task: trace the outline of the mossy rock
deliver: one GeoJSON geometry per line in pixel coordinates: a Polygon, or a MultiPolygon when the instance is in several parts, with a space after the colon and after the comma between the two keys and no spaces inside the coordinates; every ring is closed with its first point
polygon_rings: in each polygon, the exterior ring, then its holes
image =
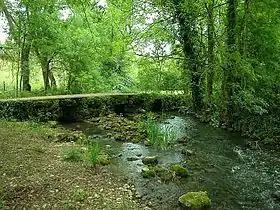
{"type": "Polygon", "coordinates": [[[105,165],[109,165],[111,162],[109,155],[105,154],[101,154],[98,158],[98,160],[99,164],[105,166],[105,165]]]}
{"type": "Polygon", "coordinates": [[[191,210],[202,210],[209,209],[211,205],[211,200],[208,196],[207,192],[199,191],[201,192],[190,192],[183,195],[179,198],[179,201],[182,206],[186,209],[191,210]]]}
{"type": "Polygon", "coordinates": [[[189,176],[189,172],[188,169],[187,169],[184,167],[180,165],[176,164],[175,164],[171,166],[170,169],[175,172],[176,175],[182,177],[187,177],[189,176]]]}
{"type": "Polygon", "coordinates": [[[169,170],[162,168],[163,169],[157,172],[157,176],[163,181],[167,181],[166,182],[171,180],[173,179],[173,175],[172,172],[169,171],[169,170]]]}
{"type": "Polygon", "coordinates": [[[159,166],[148,166],[148,169],[155,172],[158,177],[163,181],[170,181],[173,177],[173,176],[172,172],[167,169],[164,168],[159,166]]]}
{"type": "Polygon", "coordinates": [[[145,178],[151,178],[156,176],[156,172],[155,171],[150,169],[151,168],[146,167],[142,169],[142,176],[145,178]]]}
{"type": "Polygon", "coordinates": [[[158,164],[158,157],[156,156],[147,156],[143,158],[142,161],[144,165],[154,166],[158,164]]]}

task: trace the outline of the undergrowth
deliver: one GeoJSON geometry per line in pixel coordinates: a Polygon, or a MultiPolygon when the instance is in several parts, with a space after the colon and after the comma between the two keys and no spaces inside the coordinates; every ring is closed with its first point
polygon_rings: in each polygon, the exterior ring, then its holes
{"type": "Polygon", "coordinates": [[[64,160],[73,162],[77,162],[82,161],[83,157],[82,159],[83,155],[83,150],[82,152],[81,148],[75,147],[70,147],[72,148],[67,148],[64,153],[64,160]]]}
{"type": "Polygon", "coordinates": [[[82,161],[89,164],[91,166],[95,166],[100,163],[100,159],[102,155],[101,156],[101,151],[100,147],[98,143],[89,143],[85,145],[73,146],[71,147],[66,149],[64,152],[64,159],[65,161],[76,162],[80,162],[82,161]],[[82,146],[86,146],[84,147],[82,149],[82,146]]]}

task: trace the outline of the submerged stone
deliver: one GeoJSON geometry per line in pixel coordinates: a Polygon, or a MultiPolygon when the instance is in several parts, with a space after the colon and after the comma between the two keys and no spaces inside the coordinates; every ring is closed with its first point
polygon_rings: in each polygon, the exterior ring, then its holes
{"type": "Polygon", "coordinates": [[[187,169],[180,165],[176,164],[175,164],[171,166],[171,170],[175,172],[176,175],[181,177],[185,177],[189,176],[189,172],[188,169],[187,169]]]}
{"type": "Polygon", "coordinates": [[[140,159],[137,157],[129,157],[128,156],[127,161],[136,161],[140,159]]]}
{"type": "Polygon", "coordinates": [[[142,161],[144,165],[157,165],[158,163],[158,157],[156,156],[147,156],[143,158],[142,161]]]}
{"type": "Polygon", "coordinates": [[[211,204],[211,201],[209,197],[208,196],[207,192],[199,191],[201,192],[190,192],[183,195],[179,198],[179,201],[182,206],[186,209],[193,210],[201,210],[210,208],[211,204]]]}

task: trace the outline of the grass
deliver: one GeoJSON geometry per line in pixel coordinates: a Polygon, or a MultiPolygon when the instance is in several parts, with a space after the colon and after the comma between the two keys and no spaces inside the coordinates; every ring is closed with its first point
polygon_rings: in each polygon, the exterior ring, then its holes
{"type": "Polygon", "coordinates": [[[132,202],[127,200],[123,200],[122,207],[121,205],[121,210],[138,210],[139,209],[136,204],[132,202]]]}
{"type": "Polygon", "coordinates": [[[73,200],[78,202],[82,202],[85,201],[86,197],[86,191],[84,189],[78,188],[80,189],[76,189],[73,194],[73,200]]]}
{"type": "Polygon", "coordinates": [[[172,147],[173,147],[177,140],[177,138],[176,134],[172,129],[171,127],[166,127],[163,129],[158,125],[150,118],[148,116],[148,119],[140,123],[140,129],[145,131],[149,140],[149,143],[156,148],[163,150],[166,150],[172,147]]]}
{"type": "Polygon", "coordinates": [[[88,149],[88,153],[87,155],[88,159],[88,163],[89,162],[91,166],[96,166],[99,162],[99,158],[101,150],[99,144],[95,143],[96,144],[90,144],[89,148],[88,149]]]}
{"type": "MultiPolygon", "coordinates": [[[[106,209],[121,209],[122,203],[116,203],[116,200],[131,199],[127,192],[116,190],[123,187],[125,182],[113,174],[109,167],[102,167],[97,170],[86,167],[79,162],[72,162],[64,161],[61,155],[69,147],[69,143],[65,143],[51,142],[48,138],[49,135],[55,135],[62,132],[59,128],[51,128],[45,125],[29,122],[24,122],[6,121],[0,120],[0,210],[4,209],[4,204],[6,209],[69,209],[93,209],[97,210],[106,209]],[[104,197],[104,202],[100,202],[100,197],[104,197]],[[99,197],[94,197],[97,193],[99,197]]],[[[95,161],[99,150],[99,146],[92,150],[92,156],[95,161]]]]}
{"type": "Polygon", "coordinates": [[[77,162],[82,161],[83,151],[78,147],[73,146],[69,148],[67,148],[64,152],[64,160],[73,162],[77,162]]]}

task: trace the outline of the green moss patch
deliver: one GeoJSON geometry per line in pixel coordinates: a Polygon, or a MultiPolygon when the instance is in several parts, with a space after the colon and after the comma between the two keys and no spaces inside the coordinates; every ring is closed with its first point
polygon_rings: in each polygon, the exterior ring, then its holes
{"type": "Polygon", "coordinates": [[[201,192],[190,192],[183,195],[179,198],[179,201],[181,205],[187,209],[194,210],[201,210],[210,208],[211,204],[211,201],[209,197],[208,196],[207,192],[199,191],[201,192]]]}

